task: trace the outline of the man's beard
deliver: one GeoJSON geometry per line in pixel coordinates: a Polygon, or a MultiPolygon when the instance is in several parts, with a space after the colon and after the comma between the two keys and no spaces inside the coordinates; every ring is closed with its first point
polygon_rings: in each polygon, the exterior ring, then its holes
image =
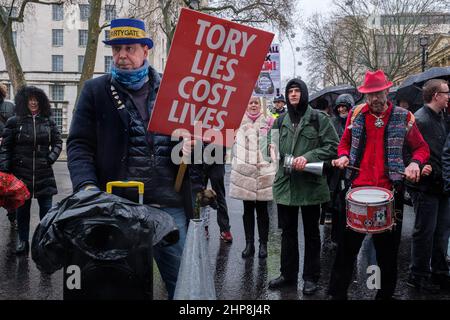
{"type": "Polygon", "coordinates": [[[370,106],[370,110],[374,113],[381,113],[385,110],[385,106],[387,102],[387,100],[378,100],[376,104],[372,104],[368,106],[370,106]]]}

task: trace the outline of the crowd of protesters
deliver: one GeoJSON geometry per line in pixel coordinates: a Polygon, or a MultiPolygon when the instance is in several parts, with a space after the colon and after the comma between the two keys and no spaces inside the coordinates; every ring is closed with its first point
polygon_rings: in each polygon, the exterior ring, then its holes
{"type": "MultiPolygon", "coordinates": [[[[365,95],[365,102],[356,105],[351,94],[341,94],[332,106],[321,100],[316,110],[310,106],[308,88],[301,79],[292,79],[286,84],[285,93],[274,98],[272,113],[267,112],[260,98],[252,95],[237,133],[231,161],[230,196],[243,201],[242,213],[246,245],[240,256],[245,259],[253,259],[255,252],[255,210],[259,238],[258,259],[264,259],[268,256],[269,202],[275,201],[281,235],[280,275],[268,283],[269,289],[276,290],[297,285],[300,261],[303,260],[303,293],[310,296],[316,293],[321,272],[321,243],[319,225],[324,212],[332,223],[332,240],[336,247],[336,256],[330,276],[329,294],[334,299],[346,299],[356,258],[366,234],[346,227],[346,193],[358,187],[375,187],[389,190],[394,195],[395,227],[372,236],[381,275],[381,288],[376,295],[376,299],[393,299],[397,280],[397,257],[401,236],[403,207],[405,190],[411,195],[415,216],[408,286],[433,293],[450,288],[449,268],[446,260],[450,228],[450,131],[447,111],[450,97],[448,83],[438,79],[429,80],[423,87],[424,105],[414,114],[388,98],[388,90],[393,85],[381,70],[367,72],[358,92],[365,95]],[[298,243],[298,215],[302,216],[305,247],[304,257],[300,257],[298,243]],[[316,175],[305,170],[309,164],[324,162],[325,175],[316,175]],[[290,170],[286,170],[287,159],[291,159],[290,170]]],[[[114,62],[111,73],[85,82],[73,118],[67,143],[68,165],[74,191],[105,191],[107,181],[115,180],[137,180],[145,183],[144,203],[155,206],[172,216],[180,231],[180,240],[171,246],[155,249],[155,258],[166,286],[169,299],[173,297],[190,214],[194,205],[195,193],[207,189],[208,179],[216,197],[217,217],[221,239],[228,243],[232,242],[224,185],[225,167],[224,162],[188,168],[181,194],[173,189],[179,168],[170,159],[175,143],[167,136],[149,132],[147,128],[161,77],[146,60],[154,42],[146,36],[143,21],[135,19],[113,19],[111,29],[141,29],[140,37],[132,37],[120,34],[104,42],[111,46],[114,62]]],[[[52,205],[52,198],[57,192],[52,166],[61,153],[62,141],[57,126],[51,117],[49,100],[42,89],[30,86],[22,87],[15,95],[15,105],[6,99],[6,88],[0,85],[0,128],[1,132],[0,171],[13,174],[25,183],[32,196],[24,205],[7,213],[12,225],[18,224],[17,254],[28,254],[29,247],[31,198],[39,202],[39,218],[43,218],[52,205]]],[[[188,157],[196,142],[188,141],[182,149],[188,157]]]]}

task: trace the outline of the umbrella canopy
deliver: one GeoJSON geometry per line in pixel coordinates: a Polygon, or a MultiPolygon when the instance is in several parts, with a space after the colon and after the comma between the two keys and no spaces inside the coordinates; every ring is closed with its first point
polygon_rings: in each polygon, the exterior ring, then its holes
{"type": "Polygon", "coordinates": [[[395,98],[397,100],[403,100],[407,101],[411,105],[423,105],[422,87],[428,80],[435,79],[442,79],[450,81],[450,67],[433,67],[421,73],[416,74],[410,76],[404,80],[402,84],[398,87],[397,92],[395,98]]]}
{"type": "Polygon", "coordinates": [[[449,81],[450,79],[450,67],[433,67],[421,73],[417,74],[417,76],[414,81],[415,84],[422,86],[427,81],[431,79],[443,79],[449,81]]]}
{"type": "Polygon", "coordinates": [[[391,101],[395,100],[398,88],[398,86],[393,87],[389,88],[388,99],[389,100],[391,101]]]}
{"type": "Polygon", "coordinates": [[[0,173],[0,207],[10,210],[11,209],[15,209],[23,205],[30,197],[30,193],[24,183],[13,175],[1,172],[0,173]]]}
{"type": "Polygon", "coordinates": [[[352,95],[356,103],[360,101],[363,97],[363,94],[359,93],[356,88],[350,85],[341,85],[335,86],[327,87],[311,95],[309,99],[309,103],[314,109],[319,108],[318,103],[321,99],[325,99],[330,107],[333,108],[336,100],[339,95],[346,93],[352,95]]]}

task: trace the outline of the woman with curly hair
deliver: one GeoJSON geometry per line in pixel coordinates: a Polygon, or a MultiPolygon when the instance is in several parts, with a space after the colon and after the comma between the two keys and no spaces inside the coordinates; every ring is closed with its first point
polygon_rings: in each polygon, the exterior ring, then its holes
{"type": "Polygon", "coordinates": [[[32,196],[23,206],[17,209],[18,239],[16,249],[16,254],[29,253],[29,240],[30,218],[31,198],[36,198],[39,204],[39,213],[41,220],[52,206],[52,196],[57,193],[56,184],[52,166],[59,156],[62,148],[62,141],[56,124],[50,117],[51,113],[50,102],[44,91],[36,87],[30,86],[24,86],[17,93],[15,97],[16,115],[8,119],[3,134],[3,138],[0,150],[0,171],[11,173],[24,182],[32,196]]]}

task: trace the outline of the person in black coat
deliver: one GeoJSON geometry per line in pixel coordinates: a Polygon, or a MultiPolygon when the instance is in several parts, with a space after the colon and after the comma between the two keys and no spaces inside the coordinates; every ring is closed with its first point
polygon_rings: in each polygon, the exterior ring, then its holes
{"type": "Polygon", "coordinates": [[[18,240],[15,253],[27,253],[29,249],[30,214],[31,198],[36,198],[39,204],[39,215],[41,220],[52,206],[52,196],[58,193],[52,166],[59,156],[62,148],[62,141],[56,123],[50,118],[51,112],[49,100],[44,91],[38,88],[30,86],[23,86],[15,96],[16,115],[8,119],[2,137],[2,143],[0,151],[0,171],[14,174],[18,178],[24,182],[30,192],[31,197],[23,206],[17,209],[18,240]]]}
{"type": "MultiPolygon", "coordinates": [[[[111,47],[114,64],[110,73],[87,81],[82,90],[73,117],[67,142],[68,166],[74,191],[85,190],[105,190],[108,182],[117,180],[126,181],[138,181],[144,183],[144,204],[155,206],[168,213],[176,221],[180,237],[177,243],[164,247],[156,246],[153,251],[161,276],[165,283],[169,299],[173,298],[187,232],[187,220],[192,213],[192,193],[189,179],[191,175],[190,168],[185,176],[180,191],[174,188],[179,167],[172,159],[172,154],[179,155],[177,151],[180,141],[172,141],[170,136],[147,131],[162,76],[149,64],[147,59],[154,42],[146,35],[144,21],[138,19],[120,18],[111,21],[111,38],[103,42],[111,47]],[[139,28],[138,37],[129,36],[139,28]]],[[[133,200],[136,192],[129,189],[117,190],[115,194],[133,200]]],[[[191,141],[186,141],[187,146],[191,141]]]]}
{"type": "Polygon", "coordinates": [[[444,186],[444,190],[446,194],[450,194],[450,132],[447,137],[446,141],[442,155],[442,171],[444,186]]]}
{"type": "MultiPolygon", "coordinates": [[[[13,101],[6,100],[7,92],[7,88],[5,84],[0,83],[0,145],[2,140],[2,133],[6,124],[7,120],[14,115],[15,111],[15,107],[13,101]]],[[[12,228],[17,228],[16,221],[16,211],[13,209],[7,209],[7,216],[12,228]]]]}
{"type": "Polygon", "coordinates": [[[423,167],[420,181],[413,183],[408,183],[408,188],[413,204],[415,216],[415,222],[412,236],[410,274],[406,284],[420,291],[433,293],[450,288],[450,282],[449,267],[446,260],[446,256],[450,231],[450,197],[444,190],[445,182],[443,172],[442,154],[450,129],[444,116],[444,112],[450,99],[449,94],[449,84],[443,79],[433,79],[426,82],[423,88],[423,97],[425,104],[414,114],[418,128],[429,146],[430,152],[430,158],[427,164],[423,167]]]}

